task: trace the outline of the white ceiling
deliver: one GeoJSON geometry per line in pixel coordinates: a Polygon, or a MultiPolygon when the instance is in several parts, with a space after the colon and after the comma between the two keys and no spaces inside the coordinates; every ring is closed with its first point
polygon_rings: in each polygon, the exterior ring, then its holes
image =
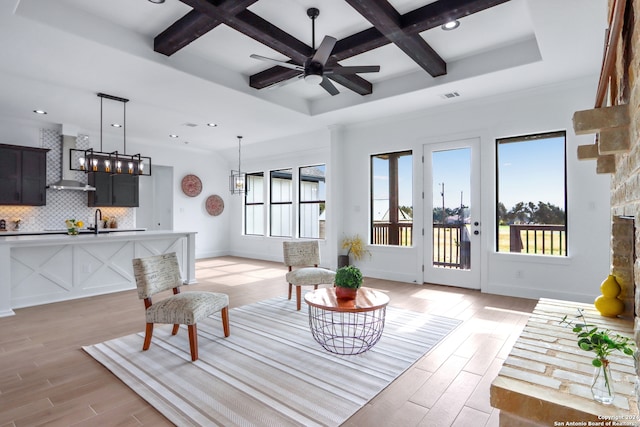
{"type": "MultiPolygon", "coordinates": [[[[237,145],[236,135],[243,135],[246,145],[322,128],[439,107],[492,95],[528,89],[598,74],[601,64],[607,14],[606,0],[513,0],[459,20],[462,25],[452,32],[435,28],[420,34],[447,63],[447,74],[433,79],[392,43],[341,62],[342,65],[381,65],[381,72],[360,75],[373,83],[373,94],[362,97],[335,83],[341,93],[333,98],[321,88],[301,81],[277,88],[258,90],[249,87],[248,77],[271,66],[248,56],[253,53],[280,60],[289,58],[222,24],[170,57],[154,52],[152,39],[191,9],[178,0],[169,0],[159,5],[143,0],[4,0],[0,6],[0,118],[63,124],[91,133],[100,128],[100,92],[131,99],[127,106],[127,138],[146,144],[179,145],[221,151],[237,145]],[[461,96],[448,100],[441,95],[456,91],[461,96]],[[32,111],[37,108],[48,111],[47,116],[36,116],[32,111]],[[214,128],[205,126],[209,121],[219,124],[214,128]],[[170,133],[180,135],[177,139],[168,138],[170,133]]],[[[303,42],[311,46],[311,23],[305,12],[310,7],[319,7],[320,15],[316,21],[316,46],[326,34],[340,39],[372,26],[343,0],[259,0],[248,9],[303,42]]],[[[388,0],[400,15],[433,2],[426,0],[388,0]]],[[[122,106],[106,104],[104,123],[110,121],[108,108],[120,112],[122,106]]]]}

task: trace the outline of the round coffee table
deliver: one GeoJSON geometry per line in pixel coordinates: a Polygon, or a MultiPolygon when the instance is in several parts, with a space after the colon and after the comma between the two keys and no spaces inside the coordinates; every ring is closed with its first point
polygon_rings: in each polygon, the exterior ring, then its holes
{"type": "Polygon", "coordinates": [[[370,349],[379,341],[384,328],[386,309],[389,299],[384,293],[365,287],[359,289],[355,300],[336,299],[335,288],[331,287],[319,289],[306,293],[304,298],[309,308],[309,322],[311,331],[314,338],[323,348],[330,352],[343,355],[352,355],[362,353],[370,349]]]}

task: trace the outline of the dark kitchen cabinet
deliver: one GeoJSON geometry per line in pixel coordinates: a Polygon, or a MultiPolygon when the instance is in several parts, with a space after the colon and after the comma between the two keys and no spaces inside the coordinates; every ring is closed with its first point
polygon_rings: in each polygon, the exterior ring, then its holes
{"type": "Polygon", "coordinates": [[[88,206],[93,207],[113,206],[120,207],[139,207],[139,193],[138,176],[126,174],[116,175],[111,175],[107,173],[89,173],[89,185],[94,186],[96,190],[88,193],[88,206]]]}
{"type": "Polygon", "coordinates": [[[46,153],[50,150],[46,149],[0,144],[0,205],[19,205],[42,206],[46,204],[46,153]]]}

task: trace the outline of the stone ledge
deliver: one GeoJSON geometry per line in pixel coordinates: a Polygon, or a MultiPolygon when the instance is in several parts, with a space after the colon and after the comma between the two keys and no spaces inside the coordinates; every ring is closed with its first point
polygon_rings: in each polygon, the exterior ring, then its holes
{"type": "Polygon", "coordinates": [[[500,426],[511,427],[514,420],[526,420],[534,426],[564,425],[570,421],[599,423],[606,417],[624,417],[625,425],[636,426],[639,421],[634,389],[635,375],[633,358],[619,353],[611,355],[612,373],[615,383],[616,397],[612,405],[603,405],[593,400],[590,393],[590,381],[594,369],[591,363],[593,353],[580,350],[577,346],[576,337],[572,330],[559,324],[562,317],[574,318],[578,308],[583,309],[588,323],[617,332],[624,336],[633,337],[633,322],[623,319],[602,317],[591,304],[545,299],[540,299],[535,309],[497,377],[492,383],[490,393],[491,405],[500,410],[500,426]]]}

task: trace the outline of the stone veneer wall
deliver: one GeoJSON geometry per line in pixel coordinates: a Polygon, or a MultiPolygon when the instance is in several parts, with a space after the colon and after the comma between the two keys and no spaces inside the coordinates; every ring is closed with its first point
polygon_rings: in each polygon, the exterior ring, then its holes
{"type": "MultiPolygon", "coordinates": [[[[629,133],[630,148],[628,152],[616,155],[616,170],[612,177],[611,196],[612,220],[612,271],[620,282],[628,298],[633,292],[635,296],[630,300],[635,302],[635,341],[640,345],[640,262],[636,255],[640,250],[640,86],[637,81],[640,73],[640,0],[628,0],[626,6],[625,20],[622,37],[618,45],[615,74],[611,86],[611,96],[615,104],[628,105],[630,118],[629,133]],[[624,253],[625,244],[621,247],[614,242],[627,240],[631,247],[624,253]]],[[[610,10],[614,1],[609,0],[610,10]]]]}
{"type": "MultiPolygon", "coordinates": [[[[87,194],[83,191],[57,190],[47,189],[46,200],[46,206],[0,206],[0,219],[7,220],[7,229],[11,231],[14,229],[12,221],[19,217],[22,221],[20,231],[39,231],[47,229],[61,229],[65,228],[64,220],[72,218],[84,221],[87,225],[93,222],[95,208],[87,207],[87,194]]],[[[50,129],[40,129],[40,147],[51,149],[47,154],[47,183],[51,184],[59,180],[61,176],[61,135],[58,131],[50,129]]],[[[135,208],[101,208],[103,216],[116,216],[119,228],[135,228],[135,208]]],[[[86,149],[90,147],[88,135],[78,135],[76,145],[77,149],[86,149]]],[[[74,172],[76,180],[86,183],[88,178],[84,172],[74,172]]]]}

